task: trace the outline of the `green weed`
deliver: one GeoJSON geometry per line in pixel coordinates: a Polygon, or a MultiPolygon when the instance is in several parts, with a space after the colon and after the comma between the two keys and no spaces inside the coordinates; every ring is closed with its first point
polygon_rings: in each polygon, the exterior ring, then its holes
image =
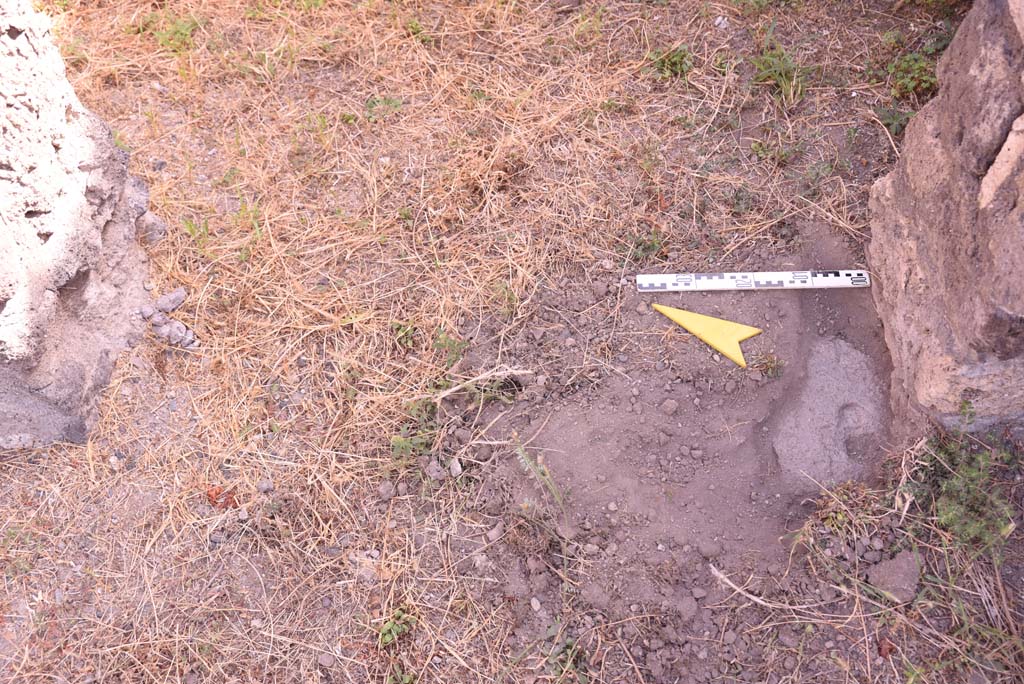
{"type": "Polygon", "coordinates": [[[461,359],[463,354],[469,343],[451,336],[445,331],[441,329],[434,340],[433,347],[436,350],[444,353],[446,367],[450,368],[461,359]]]}
{"type": "Polygon", "coordinates": [[[902,134],[912,115],[911,112],[904,111],[896,107],[890,107],[880,106],[874,109],[874,112],[882,124],[894,138],[902,134]]]}
{"type": "Polygon", "coordinates": [[[930,94],[937,86],[934,61],[920,53],[914,52],[897,58],[891,62],[887,68],[887,72],[890,78],[893,97],[906,98],[913,96],[921,97],[930,94]]]}
{"type": "Polygon", "coordinates": [[[413,402],[409,407],[408,412],[410,421],[400,428],[399,434],[391,436],[392,457],[401,461],[432,453],[438,429],[436,417],[436,405],[429,400],[413,402]]]}
{"type": "Polygon", "coordinates": [[[800,153],[800,146],[785,146],[780,139],[773,140],[769,139],[763,140],[757,140],[751,143],[751,150],[759,160],[770,162],[774,165],[779,167],[784,166],[794,159],[800,153]]]}
{"type": "Polygon", "coordinates": [[[417,621],[416,617],[408,613],[403,608],[396,608],[390,617],[381,627],[379,631],[379,645],[383,648],[394,644],[404,635],[411,631],[417,621]]]}
{"type": "Polygon", "coordinates": [[[771,45],[772,40],[770,34],[760,55],[752,57],[750,61],[755,69],[754,82],[768,86],[772,89],[774,94],[783,105],[788,107],[796,104],[803,98],[805,86],[804,81],[807,70],[797,64],[789,53],[780,45],[771,45]]]}
{"type": "Polygon", "coordinates": [[[685,78],[694,67],[693,55],[688,46],[684,45],[671,50],[656,50],[647,55],[653,70],[662,79],[685,78]]]}
{"type": "Polygon", "coordinates": [[[402,106],[402,101],[395,98],[383,96],[372,96],[366,101],[365,110],[366,119],[371,122],[376,122],[385,118],[389,115],[399,111],[402,106]]]}
{"type": "Polygon", "coordinates": [[[660,232],[657,228],[652,228],[648,233],[637,233],[631,236],[630,243],[629,255],[631,259],[638,260],[646,259],[658,256],[662,254],[664,250],[664,240],[660,232]]]}
{"type": "Polygon", "coordinates": [[[411,349],[414,345],[415,341],[416,326],[411,322],[407,321],[392,321],[390,325],[392,332],[395,337],[395,341],[401,346],[407,349],[411,349]]]}
{"type": "Polygon", "coordinates": [[[194,47],[193,33],[202,25],[199,19],[191,15],[181,16],[176,16],[170,13],[151,12],[143,17],[134,25],[129,27],[127,31],[141,34],[148,33],[154,37],[158,45],[180,55],[194,47]]]}
{"type": "Polygon", "coordinates": [[[417,19],[413,18],[406,22],[405,27],[408,34],[422,44],[428,46],[434,43],[434,38],[428,33],[417,19]]]}
{"type": "Polygon", "coordinates": [[[187,218],[183,220],[183,225],[186,231],[201,249],[204,247],[209,237],[209,223],[206,218],[199,222],[191,218],[187,218]]]}
{"type": "Polygon", "coordinates": [[[965,436],[945,436],[935,442],[923,469],[923,476],[917,484],[915,495],[918,501],[932,500],[938,524],[950,533],[956,543],[966,548],[982,550],[998,550],[1014,528],[1012,506],[1001,489],[996,484],[994,474],[996,467],[1011,462],[1010,454],[978,443],[965,436]]]}

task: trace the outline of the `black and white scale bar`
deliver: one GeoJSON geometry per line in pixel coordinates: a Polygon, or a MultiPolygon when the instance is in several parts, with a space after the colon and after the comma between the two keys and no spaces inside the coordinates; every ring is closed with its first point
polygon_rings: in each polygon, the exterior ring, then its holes
{"type": "Polygon", "coordinates": [[[638,274],[636,280],[637,289],[641,292],[702,291],[718,291],[772,289],[851,288],[870,287],[870,276],[866,270],[831,270],[824,271],[744,272],[716,273],[638,274]]]}

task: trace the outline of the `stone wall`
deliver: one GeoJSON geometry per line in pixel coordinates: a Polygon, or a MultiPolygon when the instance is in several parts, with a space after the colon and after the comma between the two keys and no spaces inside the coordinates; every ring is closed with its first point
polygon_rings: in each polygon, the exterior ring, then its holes
{"type": "Polygon", "coordinates": [[[962,428],[970,420],[971,430],[987,431],[1005,428],[1024,433],[1024,201],[1024,0],[976,0],[938,66],[939,92],[908,125],[899,163],[890,174],[876,183],[871,194],[872,238],[867,255],[877,283],[874,294],[893,361],[893,398],[897,416],[902,416],[908,432],[921,429],[921,416],[947,427],[962,428]]]}

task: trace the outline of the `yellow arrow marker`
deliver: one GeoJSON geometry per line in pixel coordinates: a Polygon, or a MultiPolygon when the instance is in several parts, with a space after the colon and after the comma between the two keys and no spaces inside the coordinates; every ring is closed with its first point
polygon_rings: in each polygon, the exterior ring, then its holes
{"type": "Polygon", "coordinates": [[[757,328],[725,320],[653,303],[654,309],[667,317],[741,367],[746,368],[746,363],[739,343],[763,332],[757,328]]]}

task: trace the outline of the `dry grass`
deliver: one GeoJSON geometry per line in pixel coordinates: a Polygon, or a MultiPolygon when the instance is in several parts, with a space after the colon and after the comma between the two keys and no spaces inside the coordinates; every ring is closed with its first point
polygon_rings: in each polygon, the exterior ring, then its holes
{"type": "MultiPolygon", "coordinates": [[[[660,258],[687,269],[769,253],[784,244],[792,220],[821,220],[857,238],[865,227],[863,180],[886,164],[878,158],[846,173],[837,165],[846,127],[883,141],[868,107],[886,88],[863,83],[857,68],[871,48],[880,11],[857,23],[814,7],[747,17],[726,3],[584,5],[488,1],[469,3],[191,0],[97,3],[43,2],[55,18],[75,89],[131,149],[133,170],[150,184],[153,209],[170,223],[170,237],[150,251],[156,290],[184,284],[192,293],[181,315],[203,342],[198,354],[169,353],[150,339],[121,365],[90,444],[20,455],[5,463],[3,518],[5,677],[10,681],[404,681],[523,681],[531,673],[569,681],[573,669],[513,652],[509,608],[479,545],[494,520],[482,513],[474,447],[449,439],[462,417],[410,418],[415,402],[504,370],[502,357],[470,369],[460,360],[481,319],[500,315],[511,332],[530,318],[534,294],[607,258],[623,273],[660,258]],[[796,37],[802,24],[829,26],[818,42],[783,38],[799,62],[819,66],[800,103],[783,107],[751,79],[748,59],[772,19],[796,37]],[[421,473],[430,456],[392,449],[403,428],[419,431],[430,453],[465,463],[467,473],[439,484],[421,473]],[[695,67],[683,78],[658,79],[647,55],[687,44],[695,67]],[[784,164],[749,153],[753,139],[800,147],[784,164]],[[392,644],[382,645],[379,632],[400,610],[414,618],[392,644]],[[750,29],[733,40],[711,27],[719,13],[750,29]],[[382,503],[376,489],[385,478],[409,487],[382,503]],[[230,491],[240,508],[217,506],[209,487],[230,491]]],[[[618,625],[596,625],[587,633],[597,679],[641,678],[618,625]]]]}

